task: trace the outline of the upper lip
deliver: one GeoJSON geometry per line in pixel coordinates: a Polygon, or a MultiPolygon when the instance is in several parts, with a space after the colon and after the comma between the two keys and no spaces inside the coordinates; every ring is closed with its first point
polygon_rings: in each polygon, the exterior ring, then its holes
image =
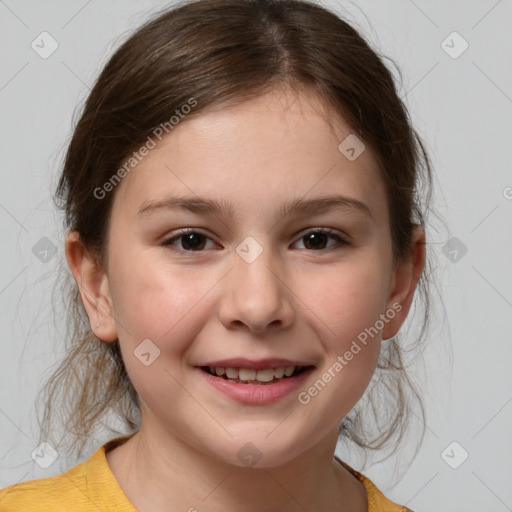
{"type": "Polygon", "coordinates": [[[297,366],[312,366],[311,361],[295,361],[279,358],[268,358],[257,360],[250,360],[246,358],[241,357],[237,358],[225,359],[220,360],[205,362],[196,366],[201,366],[220,367],[225,368],[229,367],[236,368],[245,368],[259,370],[281,367],[297,366]]]}

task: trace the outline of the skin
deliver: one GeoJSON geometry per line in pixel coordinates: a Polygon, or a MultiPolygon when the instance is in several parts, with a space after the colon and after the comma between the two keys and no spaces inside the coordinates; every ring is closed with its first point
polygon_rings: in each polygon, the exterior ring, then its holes
{"type": "Polygon", "coordinates": [[[108,464],[128,498],[141,512],[178,510],[219,511],[367,511],[367,498],[363,485],[333,459],[339,424],[364,393],[375,369],[382,339],[394,337],[406,317],[424,264],[424,232],[416,228],[409,258],[400,262],[393,262],[388,208],[384,188],[370,147],[351,162],[337,148],[353,130],[339,117],[331,130],[323,105],[315,96],[277,89],[254,100],[183,121],[117,186],[109,225],[106,269],[98,266],[75,232],[69,233],[66,243],[67,260],[78,284],[95,336],[107,343],[119,338],[126,369],[142,401],[140,430],[125,443],[107,453],[108,464]],[[309,389],[361,333],[397,302],[402,308],[307,405],[299,404],[296,391],[270,405],[244,405],[225,396],[199,377],[195,364],[228,357],[278,357],[311,361],[316,367],[298,391],[309,389]],[[280,205],[297,198],[316,198],[335,194],[345,195],[367,204],[372,216],[347,208],[319,214],[281,216],[280,205]],[[159,209],[146,216],[137,214],[142,205],[175,195],[199,196],[232,202],[233,215],[159,209]],[[181,228],[195,228],[206,237],[199,237],[201,250],[187,251],[186,240],[177,238],[172,246],[161,245],[181,228]],[[147,367],[132,353],[145,338],[160,348],[160,355],[147,367]],[[319,228],[330,228],[351,243],[341,246],[335,238],[320,239],[320,249],[311,246],[304,236],[319,228]],[[249,264],[235,250],[248,235],[255,239],[264,252],[249,264]],[[257,447],[262,457],[254,467],[246,467],[236,454],[248,441],[257,447]]]}

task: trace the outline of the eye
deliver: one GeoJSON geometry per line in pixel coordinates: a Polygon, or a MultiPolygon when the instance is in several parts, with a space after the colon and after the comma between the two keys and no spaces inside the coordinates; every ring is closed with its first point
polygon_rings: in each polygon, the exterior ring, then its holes
{"type": "MultiPolygon", "coordinates": [[[[160,244],[163,246],[171,246],[173,250],[191,252],[200,252],[207,248],[220,247],[216,243],[205,235],[192,229],[180,231],[173,236],[165,240],[160,244]],[[207,247],[209,241],[213,245],[207,247]],[[179,247],[176,247],[176,242],[178,242],[179,247]]],[[[330,229],[317,228],[306,232],[296,243],[303,242],[306,249],[311,249],[316,251],[328,249],[338,246],[347,246],[351,244],[340,235],[330,229]],[[328,245],[329,238],[335,242],[328,245]]]]}
{"type": "Polygon", "coordinates": [[[199,232],[190,229],[188,230],[184,230],[179,232],[170,238],[165,240],[160,244],[163,246],[174,246],[176,241],[182,247],[173,249],[179,251],[200,252],[206,247],[208,239],[214,246],[218,245],[205,235],[199,232]]]}
{"type": "Polygon", "coordinates": [[[301,237],[299,241],[304,241],[305,248],[308,248],[314,250],[322,250],[331,248],[337,246],[347,246],[351,244],[348,241],[338,234],[337,234],[330,229],[323,229],[319,228],[319,229],[310,230],[301,237]],[[329,246],[325,246],[329,238],[337,242],[329,246]]]}

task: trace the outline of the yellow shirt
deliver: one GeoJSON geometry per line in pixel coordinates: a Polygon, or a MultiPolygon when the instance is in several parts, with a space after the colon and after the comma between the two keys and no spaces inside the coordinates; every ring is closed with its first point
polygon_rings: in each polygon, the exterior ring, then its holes
{"type": "MultiPolygon", "coordinates": [[[[105,451],[117,444],[127,436],[123,436],[109,441],[92,454],[89,459],[56,476],[19,483],[0,490],[0,512],[137,512],[135,506],[128,500],[110,469],[106,458],[105,451]]],[[[368,512],[412,512],[408,508],[396,504],[387,499],[368,478],[358,472],[336,457],[340,463],[365,485],[369,505],[368,512]]]]}

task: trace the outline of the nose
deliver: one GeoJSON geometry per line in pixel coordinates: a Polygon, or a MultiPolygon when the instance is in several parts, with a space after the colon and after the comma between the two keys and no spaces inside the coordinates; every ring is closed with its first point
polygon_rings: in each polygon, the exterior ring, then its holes
{"type": "Polygon", "coordinates": [[[234,255],[234,268],[227,274],[219,310],[219,319],[227,329],[246,328],[255,333],[261,333],[272,327],[281,329],[291,326],[294,320],[293,293],[289,285],[286,281],[286,274],[280,262],[274,261],[270,249],[265,249],[254,261],[248,262],[237,254],[234,255]]]}

